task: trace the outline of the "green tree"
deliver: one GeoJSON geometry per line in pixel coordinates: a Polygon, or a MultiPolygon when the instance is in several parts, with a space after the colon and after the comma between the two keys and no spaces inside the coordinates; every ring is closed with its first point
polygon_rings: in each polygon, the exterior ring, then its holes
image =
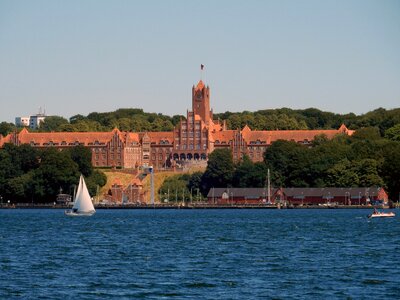
{"type": "Polygon", "coordinates": [[[120,131],[128,131],[132,130],[132,123],[130,118],[121,118],[117,120],[117,126],[120,131]]]}
{"type": "Polygon", "coordinates": [[[189,177],[187,175],[186,177],[182,175],[177,175],[166,178],[166,179],[161,187],[158,192],[158,194],[161,194],[162,199],[159,199],[162,201],[168,197],[169,194],[169,201],[173,202],[176,201],[186,201],[190,196],[190,191],[188,188],[188,181],[189,177]]]}
{"type": "Polygon", "coordinates": [[[39,130],[42,131],[60,131],[59,128],[61,125],[65,124],[69,124],[67,119],[64,118],[59,116],[49,116],[45,118],[43,122],[40,123],[39,130]]]}
{"type": "Polygon", "coordinates": [[[399,123],[394,126],[390,128],[385,131],[385,138],[390,139],[388,140],[396,141],[400,142],[400,123],[399,123]]]}
{"type": "Polygon", "coordinates": [[[383,161],[380,174],[384,181],[387,186],[390,198],[394,200],[400,198],[400,142],[389,142],[383,149],[383,161]]]}
{"type": "Polygon", "coordinates": [[[247,155],[244,155],[242,160],[236,164],[232,182],[234,187],[261,187],[265,186],[265,184],[267,173],[267,169],[264,163],[253,163],[247,155]]]}
{"type": "Polygon", "coordinates": [[[34,171],[30,171],[30,172],[20,175],[22,176],[14,177],[8,180],[5,188],[6,192],[9,196],[13,195],[12,196],[13,201],[20,202],[28,202],[28,199],[33,199],[33,191],[31,190],[31,186],[32,182],[34,179],[34,171]]]}
{"type": "Polygon", "coordinates": [[[69,122],[72,124],[74,124],[79,121],[85,120],[88,119],[84,116],[80,114],[76,114],[78,115],[75,115],[71,117],[70,116],[69,122]]]}
{"type": "Polygon", "coordinates": [[[5,122],[1,122],[0,125],[0,135],[5,136],[9,134],[10,133],[16,129],[14,128],[16,128],[14,124],[5,122]]]}
{"type": "Polygon", "coordinates": [[[235,115],[230,116],[227,121],[227,124],[230,129],[237,129],[242,127],[241,123],[241,119],[239,115],[235,114],[235,115]]]}
{"type": "Polygon", "coordinates": [[[189,179],[188,184],[188,189],[194,191],[199,189],[200,191],[201,187],[201,179],[203,175],[203,172],[199,171],[192,173],[189,179]]]}
{"type": "Polygon", "coordinates": [[[328,176],[327,181],[328,186],[335,187],[355,187],[359,186],[360,181],[358,175],[355,171],[350,161],[345,159],[336,164],[331,168],[327,172],[328,176]]]}
{"type": "Polygon", "coordinates": [[[81,145],[70,148],[67,152],[69,153],[69,154],[71,158],[78,166],[79,172],[80,172],[86,177],[90,176],[92,174],[93,168],[91,161],[92,159],[92,153],[90,149],[81,145]]]}
{"type": "Polygon", "coordinates": [[[69,191],[71,186],[77,183],[79,178],[79,170],[78,165],[72,159],[68,153],[58,151],[54,148],[47,148],[41,152],[40,158],[41,160],[40,167],[35,172],[36,191],[41,199],[46,202],[52,202],[61,189],[65,191],[69,191]]]}
{"type": "Polygon", "coordinates": [[[95,196],[97,193],[99,188],[103,186],[107,183],[107,176],[102,172],[98,170],[93,170],[90,176],[85,178],[85,181],[90,194],[90,195],[95,196]]]}
{"type": "Polygon", "coordinates": [[[373,159],[363,159],[354,163],[354,168],[358,175],[359,181],[359,186],[366,187],[376,186],[377,187],[382,187],[384,186],[384,182],[380,176],[379,177],[378,171],[380,167],[380,163],[377,160],[373,159]]]}
{"type": "Polygon", "coordinates": [[[206,195],[211,187],[226,187],[232,185],[232,180],[234,169],[232,154],[230,149],[215,149],[209,156],[207,167],[202,177],[202,183],[201,185],[203,189],[202,191],[203,195],[206,195]]]}
{"type": "Polygon", "coordinates": [[[379,128],[375,127],[365,127],[367,128],[362,128],[357,130],[353,135],[352,137],[353,139],[366,140],[364,139],[371,140],[376,140],[381,138],[380,131],[379,133],[379,128]]]}
{"type": "Polygon", "coordinates": [[[309,179],[311,175],[309,171],[310,161],[310,153],[307,148],[294,142],[290,141],[278,140],[271,145],[264,154],[264,162],[266,163],[267,167],[271,169],[271,177],[274,183],[279,186],[294,187],[304,187],[309,186],[309,179]]]}

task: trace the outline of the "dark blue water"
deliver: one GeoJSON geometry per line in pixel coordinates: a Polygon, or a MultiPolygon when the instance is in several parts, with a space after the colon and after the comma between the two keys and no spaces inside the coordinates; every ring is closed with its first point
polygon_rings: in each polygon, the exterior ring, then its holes
{"type": "Polygon", "coordinates": [[[94,216],[89,218],[73,218],[64,216],[62,210],[0,210],[0,299],[168,299],[270,299],[400,299],[400,269],[399,264],[400,242],[400,221],[398,216],[392,219],[367,220],[367,210],[98,210],[94,216]]]}

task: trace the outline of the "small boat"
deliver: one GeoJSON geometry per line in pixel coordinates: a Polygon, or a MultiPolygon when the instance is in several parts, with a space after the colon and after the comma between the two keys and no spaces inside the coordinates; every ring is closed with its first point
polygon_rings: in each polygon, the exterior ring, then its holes
{"type": "Polygon", "coordinates": [[[90,216],[94,214],[95,213],[95,209],[94,207],[83,177],[81,174],[77,192],[73,207],[69,210],[65,210],[65,215],[70,216],[90,216]]]}
{"type": "Polygon", "coordinates": [[[391,212],[382,212],[378,211],[375,207],[374,210],[372,214],[368,215],[368,218],[380,218],[391,217],[395,217],[395,213],[391,212]]]}

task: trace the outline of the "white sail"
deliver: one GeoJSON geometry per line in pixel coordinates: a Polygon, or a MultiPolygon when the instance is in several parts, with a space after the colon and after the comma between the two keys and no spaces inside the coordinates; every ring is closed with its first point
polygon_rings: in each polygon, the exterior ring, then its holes
{"type": "Polygon", "coordinates": [[[83,176],[81,174],[78,189],[76,195],[75,201],[73,206],[72,213],[81,214],[94,213],[95,211],[92,201],[85,183],[83,176]]]}

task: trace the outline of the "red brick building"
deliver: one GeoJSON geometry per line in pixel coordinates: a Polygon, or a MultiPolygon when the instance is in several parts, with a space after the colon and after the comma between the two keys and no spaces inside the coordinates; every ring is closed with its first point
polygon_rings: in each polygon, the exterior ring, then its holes
{"type": "Polygon", "coordinates": [[[104,195],[104,199],[107,203],[112,204],[136,204],[143,203],[145,198],[145,194],[143,190],[143,184],[138,178],[134,178],[128,185],[124,187],[121,183],[120,180],[116,180],[111,186],[106,195],[104,195]]]}
{"type": "MultiPolygon", "coordinates": [[[[327,187],[325,188],[271,188],[269,200],[271,204],[281,203],[285,203],[296,206],[317,205],[367,205],[371,204],[378,205],[387,205],[389,200],[388,195],[384,189],[380,187],[335,188],[327,187]]],[[[209,190],[207,197],[209,203],[224,204],[264,204],[268,203],[268,192],[267,188],[213,188],[209,190]]]]}
{"type": "Polygon", "coordinates": [[[223,148],[231,149],[234,160],[239,160],[245,153],[254,161],[262,161],[264,152],[275,140],[282,139],[292,141],[306,145],[310,144],[317,135],[324,135],[331,139],[338,134],[352,135],[353,131],[347,129],[345,125],[336,130],[289,130],[255,131],[246,126],[242,129],[232,130],[227,130],[225,121],[221,122],[213,119],[213,113],[210,107],[210,88],[200,80],[197,85],[192,87],[192,110],[187,112],[186,120],[182,120],[171,132],[142,132],[138,133],[122,132],[117,129],[107,132],[60,132],[42,133],[30,132],[25,128],[19,133],[12,133],[4,137],[0,135],[0,148],[6,143],[12,143],[16,145],[27,144],[40,148],[47,147],[55,147],[61,150],[73,146],[82,145],[91,149],[92,153],[92,165],[98,167],[109,167],[132,168],[151,165],[158,169],[174,166],[174,162],[183,162],[206,161],[209,155],[214,149],[223,148]]]}

